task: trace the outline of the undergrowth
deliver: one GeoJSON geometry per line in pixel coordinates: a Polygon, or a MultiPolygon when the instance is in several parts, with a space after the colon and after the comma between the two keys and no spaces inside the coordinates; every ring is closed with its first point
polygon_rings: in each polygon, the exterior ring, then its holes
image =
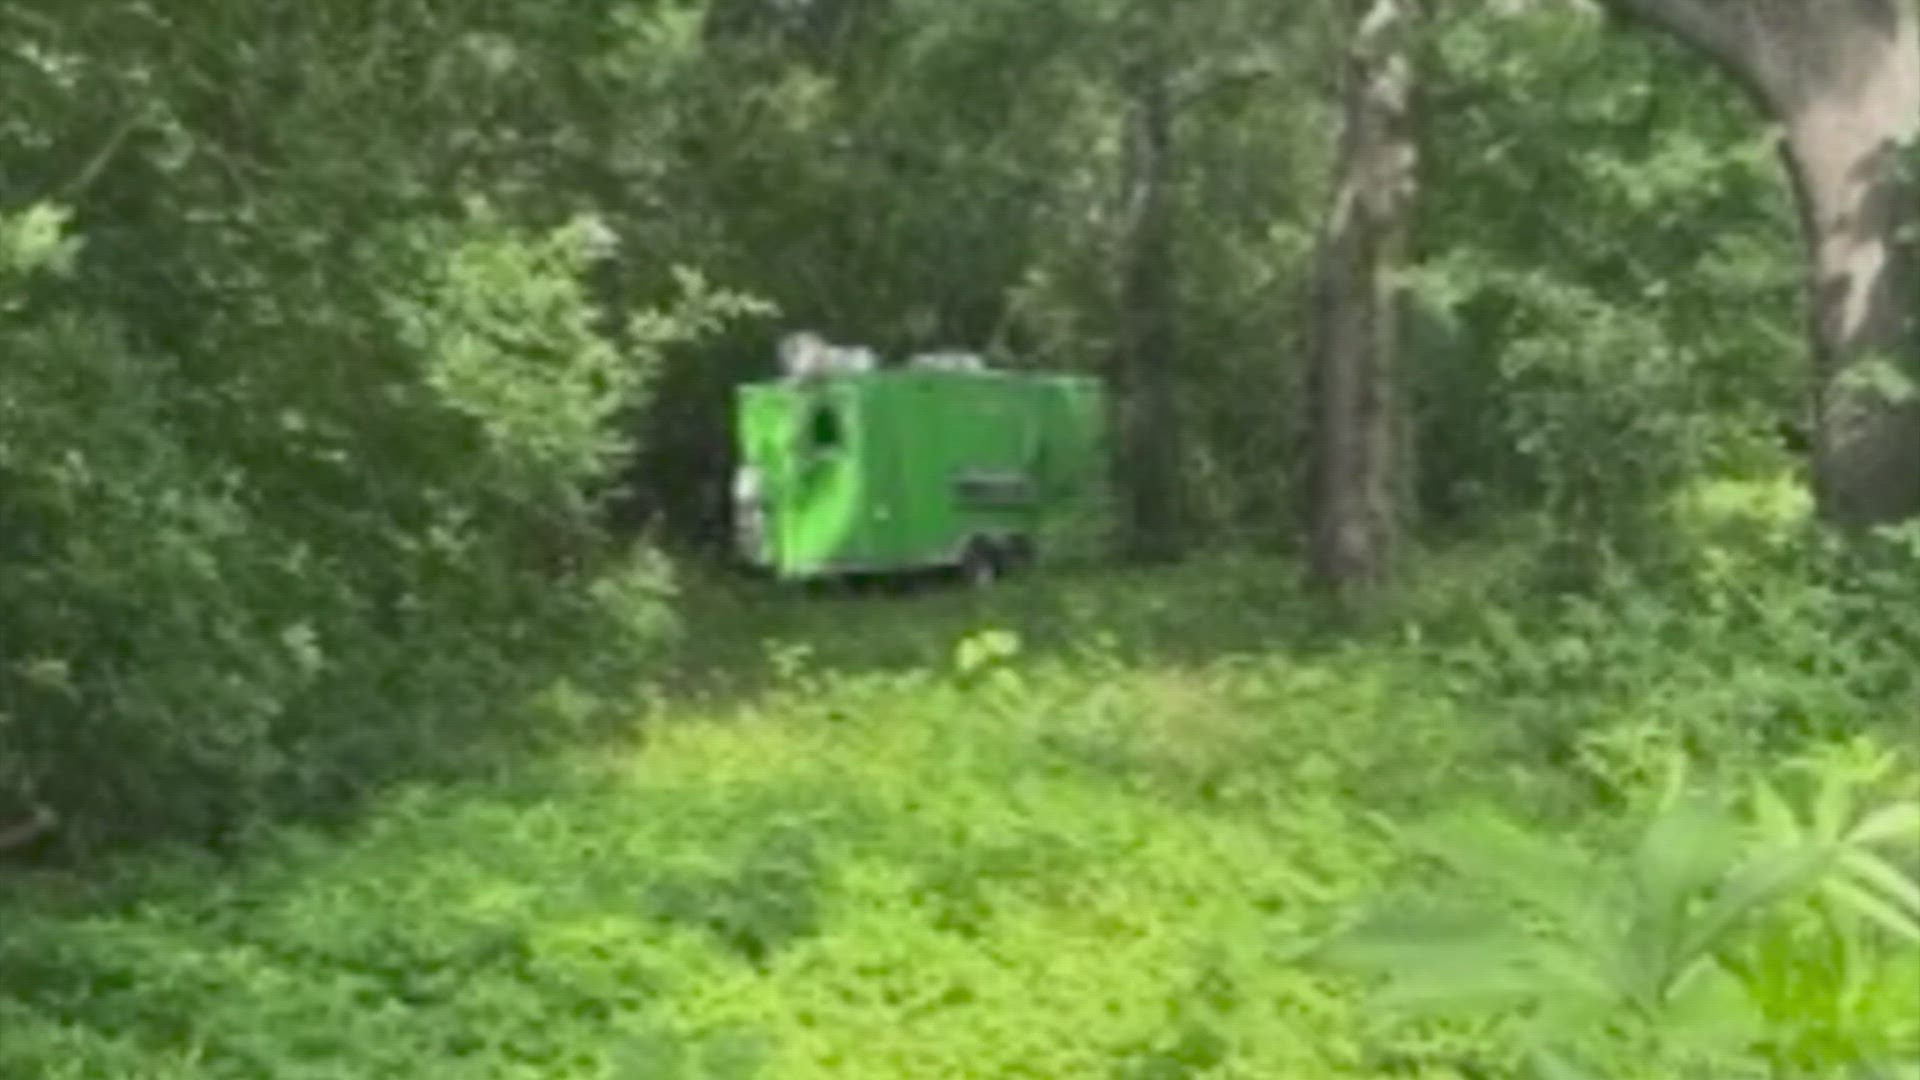
{"type": "MultiPolygon", "coordinates": [[[[1458,556],[1364,629],[1326,623],[1279,567],[1227,560],[1157,573],[1062,575],[979,596],[937,590],[903,597],[796,599],[731,582],[689,582],[702,610],[677,680],[644,706],[631,742],[501,765],[466,782],[401,788],[344,830],[273,829],[230,864],[190,851],[152,851],[79,876],[44,871],[0,880],[0,1077],[371,1077],[1523,1077],[1562,1060],[1539,1052],[1523,991],[1435,1017],[1385,1007],[1367,970],[1324,962],[1327,942],[1397,897],[1442,904],[1468,895],[1506,904],[1484,861],[1423,862],[1420,824],[1470,801],[1527,821],[1524,849],[1601,874],[1685,758],[1692,792],[1746,792],[1756,777],[1788,778],[1821,747],[1866,741],[1885,775],[1857,792],[1864,818],[1900,795],[1912,763],[1914,617],[1899,599],[1899,540],[1831,561],[1744,549],[1650,582],[1620,577],[1534,600],[1524,551],[1458,556]]],[[[1726,940],[1773,995],[1740,1016],[1759,1025],[1700,1077],[1841,1075],[1876,1061],[1913,1060],[1920,1032],[1859,1003],[1840,1011],[1813,958],[1833,953],[1817,911],[1759,906],[1775,936],[1726,940]]],[[[1566,1043],[1600,1075],[1680,1075],[1656,1022],[1607,1014],[1604,996],[1566,1043]]],[[[1846,930],[1852,972],[1912,972],[1913,948],[1879,920],[1846,930]]],[[[1681,906],[1708,903],[1752,849],[1682,847],[1706,869],[1674,884],[1681,906]]],[[[1873,880],[1897,913],[1913,851],[1895,846],[1873,880]]],[[[1506,931],[1516,951],[1553,925],[1534,918],[1506,931]]]]}

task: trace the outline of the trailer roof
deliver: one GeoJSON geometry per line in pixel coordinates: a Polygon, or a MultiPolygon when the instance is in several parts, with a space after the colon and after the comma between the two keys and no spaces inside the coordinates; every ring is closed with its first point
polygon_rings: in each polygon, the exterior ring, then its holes
{"type": "Polygon", "coordinates": [[[746,385],[753,387],[774,388],[804,387],[809,385],[920,381],[933,382],[962,382],[988,380],[1006,380],[1093,383],[1099,380],[1094,376],[1075,372],[1039,370],[1000,369],[964,370],[897,366],[862,372],[828,372],[795,378],[791,377],[757,381],[746,385]]]}

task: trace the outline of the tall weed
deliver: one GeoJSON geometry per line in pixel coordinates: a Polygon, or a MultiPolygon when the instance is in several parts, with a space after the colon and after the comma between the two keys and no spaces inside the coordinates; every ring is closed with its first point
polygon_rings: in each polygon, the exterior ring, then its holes
{"type": "Polygon", "coordinates": [[[1415,905],[1376,917],[1334,944],[1327,954],[1335,963],[1382,980],[1381,1005],[1409,1012],[1507,1018],[1540,1080],[1609,1076],[1795,1077],[1892,1076],[1920,1051],[1920,1025],[1912,1021],[1920,990],[1911,980],[1920,959],[1920,884],[1911,861],[1920,851],[1920,809],[1912,783],[1895,779],[1893,756],[1864,747],[1807,759],[1789,771],[1810,781],[1797,799],[1767,780],[1735,799],[1689,783],[1682,768],[1601,846],[1583,837],[1549,837],[1491,811],[1452,816],[1416,834],[1416,845],[1448,874],[1447,902],[1415,905]]]}

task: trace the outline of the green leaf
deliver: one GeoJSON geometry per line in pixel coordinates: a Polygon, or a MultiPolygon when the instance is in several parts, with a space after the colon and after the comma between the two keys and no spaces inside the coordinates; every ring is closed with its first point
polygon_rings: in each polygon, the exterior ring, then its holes
{"type": "Polygon", "coordinates": [[[1648,903],[1665,912],[1676,912],[1691,895],[1725,878],[1738,856],[1739,835],[1736,824],[1717,807],[1701,798],[1688,796],[1677,800],[1651,822],[1633,858],[1634,877],[1648,903]]]}
{"type": "Polygon", "coordinates": [[[1867,851],[1849,850],[1841,856],[1841,864],[1844,870],[1865,885],[1870,887],[1915,916],[1920,918],[1920,884],[1883,859],[1867,851]]]}
{"type": "Polygon", "coordinates": [[[1563,1016],[1597,1016],[1618,1007],[1619,995],[1607,981],[1593,953],[1562,944],[1524,929],[1497,912],[1474,908],[1454,907],[1382,916],[1333,941],[1322,953],[1323,959],[1338,968],[1383,979],[1386,985],[1372,999],[1383,1008],[1424,1015],[1451,1015],[1545,1005],[1563,1016]]]}
{"type": "Polygon", "coordinates": [[[43,270],[64,274],[70,267],[79,245],[67,235],[72,212],[63,207],[40,203],[14,214],[0,214],[0,271],[22,276],[43,270]]]}
{"type": "Polygon", "coordinates": [[[1851,882],[1837,877],[1822,883],[1824,891],[1857,914],[1881,926],[1898,937],[1912,944],[1920,945],[1920,923],[1894,905],[1851,882]]]}
{"type": "Polygon", "coordinates": [[[1854,785],[1850,776],[1840,768],[1830,767],[1825,769],[1813,810],[1813,829],[1818,837],[1828,840],[1838,840],[1843,836],[1854,811],[1854,785]]]}
{"type": "Polygon", "coordinates": [[[1662,785],[1655,807],[1656,815],[1663,815],[1688,798],[1688,787],[1691,768],[1689,759],[1683,754],[1677,754],[1669,759],[1666,777],[1662,785]]]}
{"type": "Polygon", "coordinates": [[[1724,1050],[1748,1046],[1759,1040],[1765,1033],[1764,1017],[1746,988],[1726,968],[1712,961],[1704,961],[1695,965],[1674,987],[1668,999],[1661,1027],[1663,1033],[1677,1044],[1698,1050],[1724,1050]]]}
{"type": "Polygon", "coordinates": [[[1868,815],[1848,836],[1850,842],[1861,845],[1874,845],[1886,843],[1911,843],[1920,840],[1920,803],[1903,802],[1882,808],[1868,815]]]}
{"type": "Polygon", "coordinates": [[[1528,1063],[1529,1071],[1539,1080],[1605,1080],[1598,1074],[1590,1071],[1557,1052],[1550,1050],[1535,1050],[1529,1057],[1528,1063]]]}
{"type": "Polygon", "coordinates": [[[1336,968],[1384,979],[1388,985],[1375,999],[1385,1007],[1413,1012],[1450,1011],[1496,1008],[1523,1003],[1535,994],[1535,984],[1526,975],[1532,943],[1499,915],[1478,909],[1453,908],[1399,913],[1376,918],[1330,943],[1321,957],[1336,968]]]}
{"type": "Polygon", "coordinates": [[[1710,906],[1694,923],[1691,931],[1681,945],[1680,956],[1702,956],[1717,950],[1728,933],[1742,921],[1781,898],[1808,889],[1834,860],[1835,852],[1823,846],[1796,845],[1765,852],[1735,873],[1718,892],[1710,906]]]}
{"type": "Polygon", "coordinates": [[[1460,876],[1493,889],[1501,895],[1556,917],[1570,930],[1589,929],[1602,899],[1591,858],[1572,843],[1544,840],[1494,812],[1482,810],[1452,815],[1438,820],[1415,833],[1415,842],[1426,852],[1444,861],[1460,876]]]}
{"type": "Polygon", "coordinates": [[[1777,840],[1798,842],[1804,839],[1798,816],[1787,801],[1774,786],[1763,780],[1759,780],[1754,783],[1752,803],[1754,814],[1764,831],[1777,840]]]}

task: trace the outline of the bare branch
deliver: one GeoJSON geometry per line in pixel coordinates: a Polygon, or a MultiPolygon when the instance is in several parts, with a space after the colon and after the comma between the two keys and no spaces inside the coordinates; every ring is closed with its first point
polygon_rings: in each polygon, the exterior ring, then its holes
{"type": "Polygon", "coordinates": [[[80,171],[57,191],[56,198],[61,201],[69,202],[84,194],[106,170],[134,132],[140,127],[141,119],[136,116],[122,120],[80,171]]]}

